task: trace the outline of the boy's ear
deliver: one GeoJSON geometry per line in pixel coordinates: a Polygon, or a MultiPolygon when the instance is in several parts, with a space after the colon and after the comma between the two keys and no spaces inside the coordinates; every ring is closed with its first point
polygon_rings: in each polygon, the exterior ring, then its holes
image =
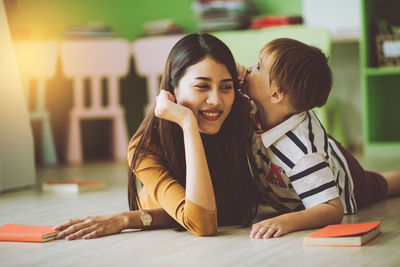
{"type": "Polygon", "coordinates": [[[282,101],[285,97],[285,94],[281,91],[279,87],[273,87],[273,89],[271,93],[271,102],[276,104],[282,102],[282,101]]]}

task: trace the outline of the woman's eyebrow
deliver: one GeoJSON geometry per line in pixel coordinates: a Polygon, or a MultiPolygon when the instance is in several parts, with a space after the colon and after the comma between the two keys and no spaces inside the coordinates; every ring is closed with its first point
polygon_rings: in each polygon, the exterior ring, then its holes
{"type": "MultiPolygon", "coordinates": [[[[197,77],[194,79],[198,79],[208,81],[212,81],[212,79],[208,77],[197,77]]],[[[226,78],[228,79],[223,79],[219,82],[231,82],[232,80],[232,78],[226,78]]]]}
{"type": "Polygon", "coordinates": [[[213,79],[206,77],[197,77],[194,79],[207,80],[205,81],[210,81],[213,79]]]}

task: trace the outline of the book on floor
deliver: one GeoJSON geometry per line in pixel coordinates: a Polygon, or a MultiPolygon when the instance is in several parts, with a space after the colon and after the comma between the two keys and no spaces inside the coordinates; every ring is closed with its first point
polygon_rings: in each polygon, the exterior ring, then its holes
{"type": "Polygon", "coordinates": [[[311,246],[361,246],[380,234],[380,228],[381,222],[368,222],[370,223],[346,224],[329,225],[305,237],[303,241],[304,245],[311,246]]]}
{"type": "Polygon", "coordinates": [[[53,226],[24,225],[16,224],[7,224],[0,226],[0,241],[28,242],[47,242],[55,239],[56,236],[59,231],[53,229],[53,226]]]}
{"type": "Polygon", "coordinates": [[[105,189],[106,185],[104,181],[92,181],[74,180],[60,181],[54,180],[50,180],[46,179],[43,183],[42,188],[44,192],[57,193],[70,193],[74,194],[91,191],[105,189]]]}

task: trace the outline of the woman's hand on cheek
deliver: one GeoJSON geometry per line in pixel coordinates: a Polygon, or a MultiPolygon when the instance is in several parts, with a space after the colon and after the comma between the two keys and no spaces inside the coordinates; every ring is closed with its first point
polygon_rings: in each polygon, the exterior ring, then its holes
{"type": "Polygon", "coordinates": [[[272,237],[279,237],[286,234],[290,232],[289,228],[288,228],[286,223],[282,220],[278,217],[273,218],[264,220],[260,222],[253,224],[250,235],[251,238],[260,239],[266,239],[272,237]]]}
{"type": "Polygon", "coordinates": [[[72,219],[65,223],[57,226],[53,229],[60,230],[56,238],[59,239],[66,238],[67,240],[71,240],[79,238],[88,239],[108,235],[115,234],[121,232],[125,227],[126,222],[122,215],[116,215],[97,216],[93,217],[89,216],[84,218],[78,219],[72,219]]]}
{"type": "Polygon", "coordinates": [[[156,99],[156,105],[154,113],[156,117],[177,123],[182,128],[189,126],[197,125],[196,119],[192,111],[188,108],[182,105],[175,103],[175,97],[169,92],[162,89],[156,99]]]}

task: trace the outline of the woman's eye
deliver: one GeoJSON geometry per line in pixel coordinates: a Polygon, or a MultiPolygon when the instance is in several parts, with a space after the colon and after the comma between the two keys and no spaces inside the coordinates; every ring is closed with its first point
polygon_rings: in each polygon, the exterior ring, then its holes
{"type": "Polygon", "coordinates": [[[222,85],[220,88],[223,90],[229,90],[233,88],[232,85],[228,84],[226,85],[222,85]]]}
{"type": "Polygon", "coordinates": [[[257,63],[257,70],[260,70],[260,63],[257,63]]]}
{"type": "Polygon", "coordinates": [[[208,89],[209,88],[208,84],[199,84],[194,86],[197,88],[204,89],[208,89]]]}

